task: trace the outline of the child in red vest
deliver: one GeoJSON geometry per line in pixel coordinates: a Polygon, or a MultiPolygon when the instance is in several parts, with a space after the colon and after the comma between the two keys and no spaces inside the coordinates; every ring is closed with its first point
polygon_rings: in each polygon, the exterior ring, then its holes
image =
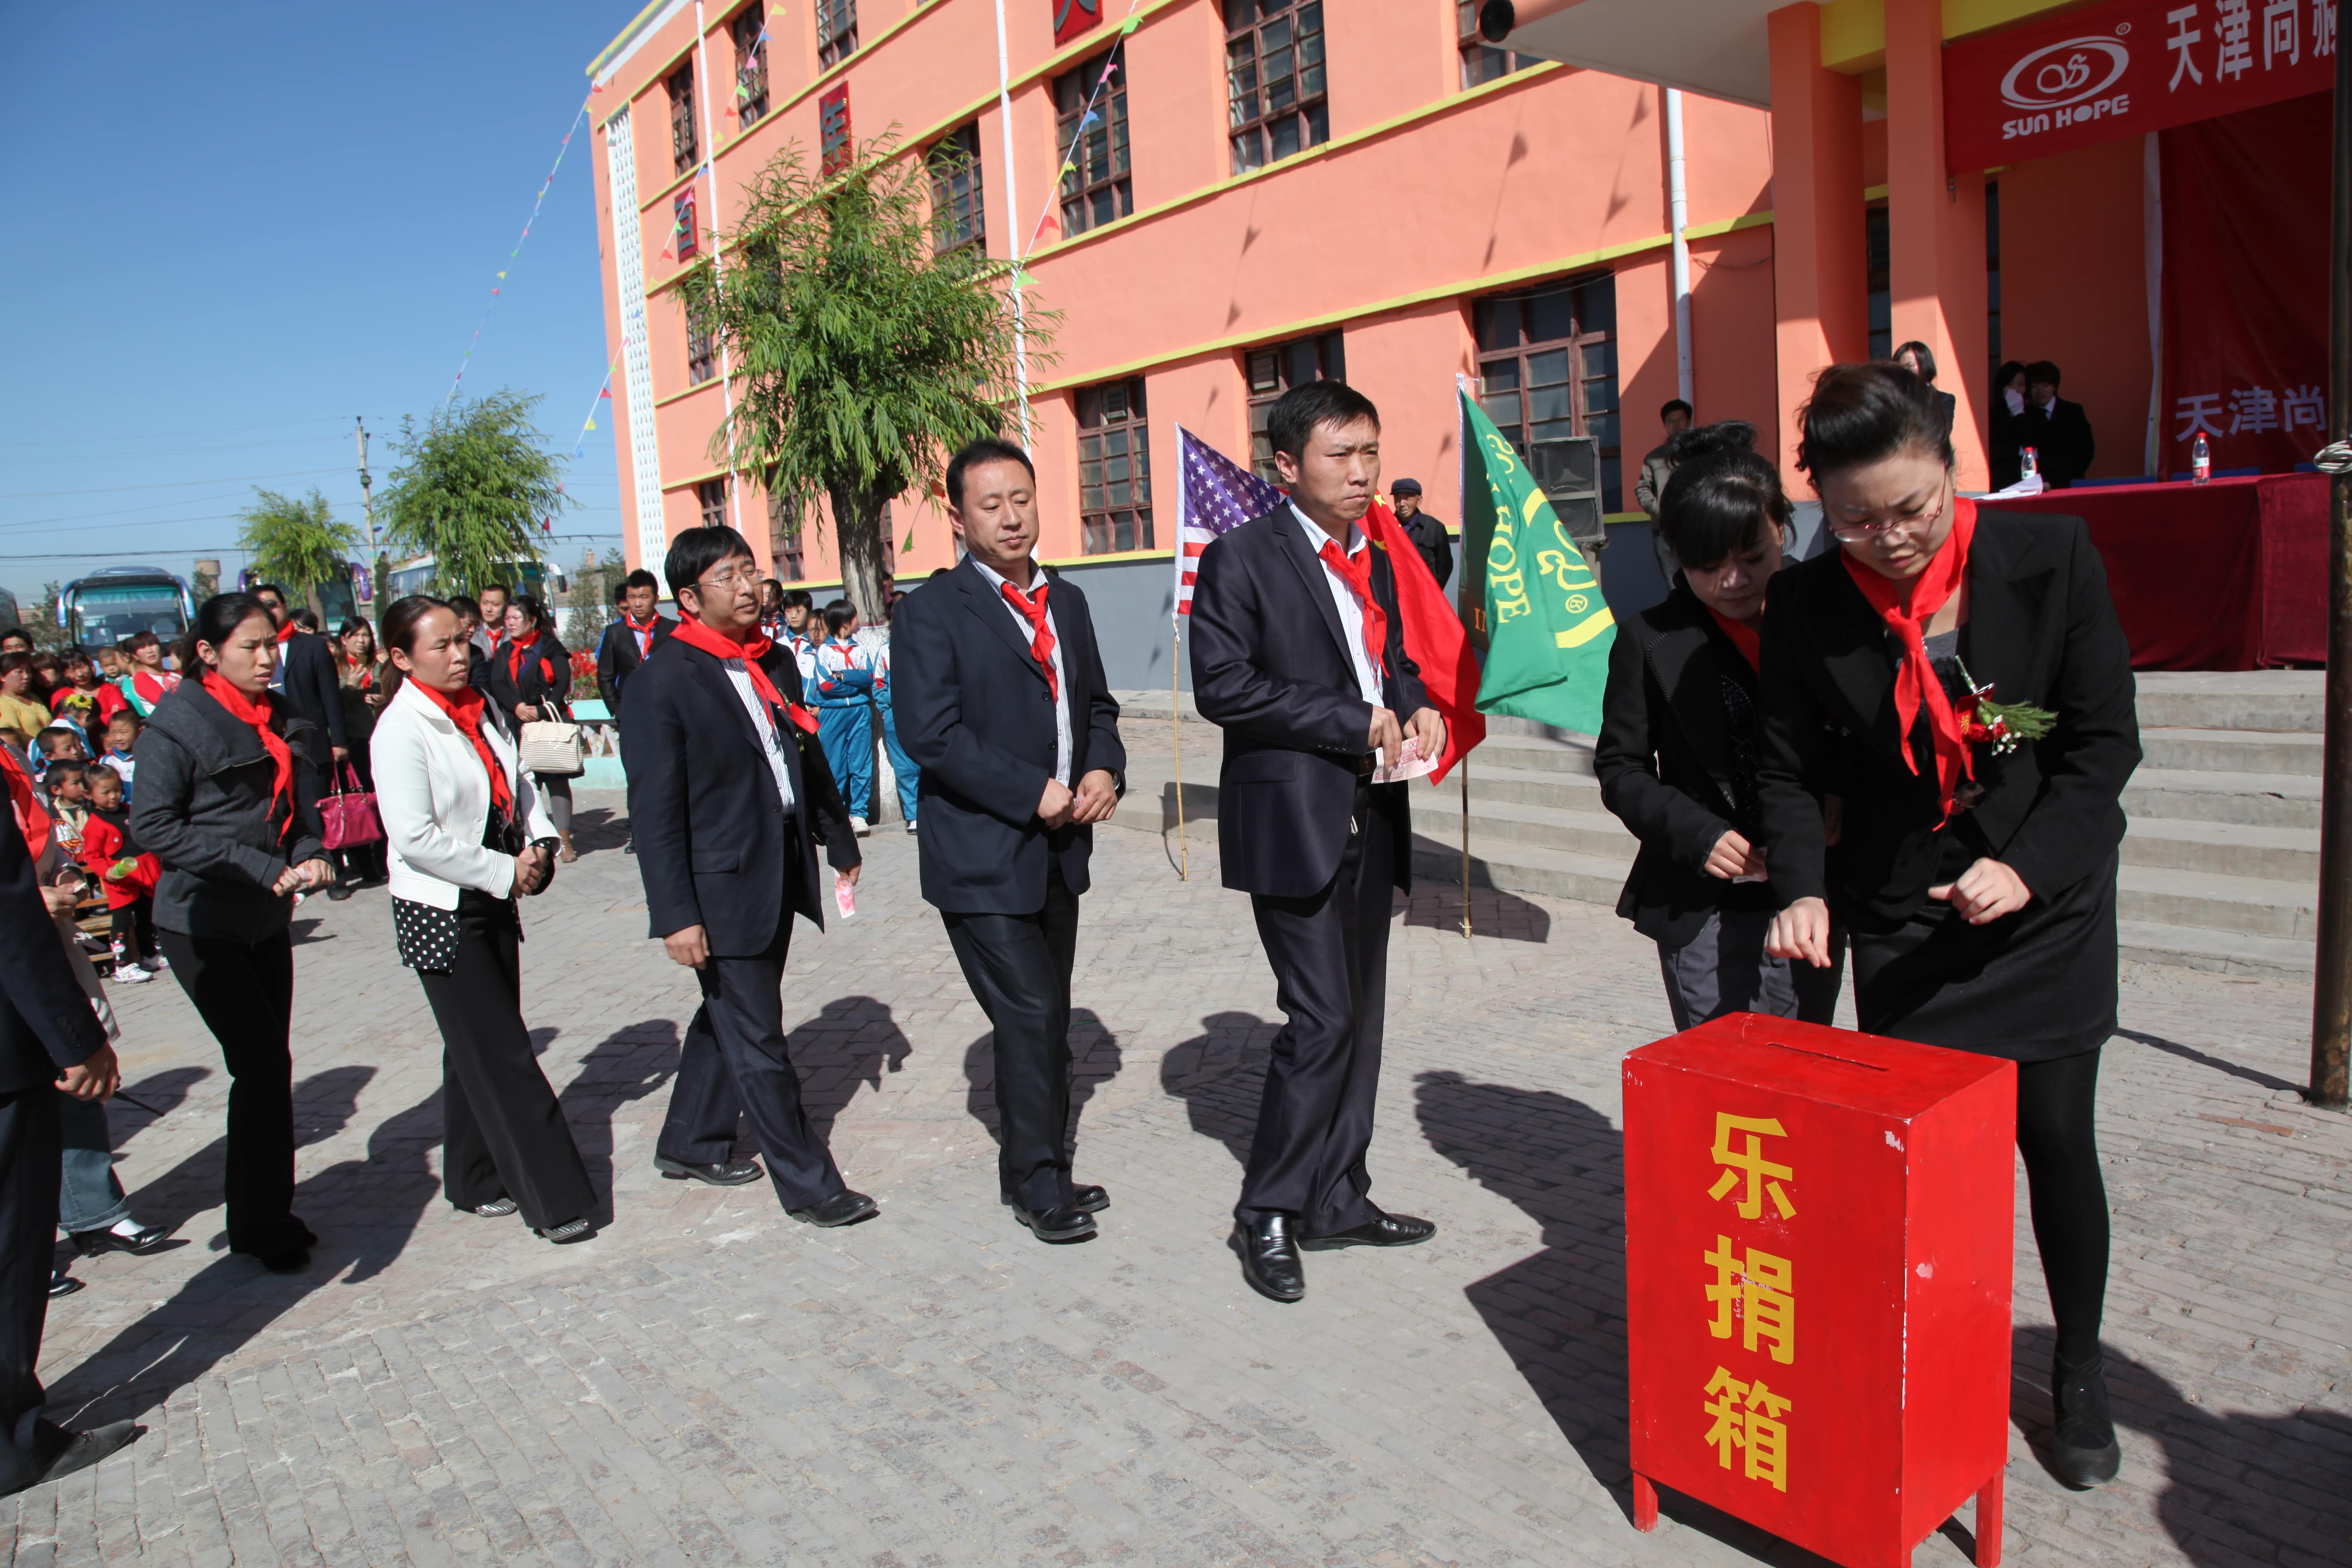
{"type": "Polygon", "coordinates": [[[110,765],[94,764],[85,770],[90,810],[82,835],[82,864],[102,885],[112,919],[113,979],[129,984],[143,983],[168,966],[161,953],[152,921],[152,897],[161,874],[158,857],[142,850],[131,830],[122,780],[110,765]]]}

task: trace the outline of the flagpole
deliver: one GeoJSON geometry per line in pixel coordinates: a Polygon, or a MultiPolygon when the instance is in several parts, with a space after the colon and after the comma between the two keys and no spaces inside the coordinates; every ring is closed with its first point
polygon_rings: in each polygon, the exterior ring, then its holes
{"type": "MultiPolygon", "coordinates": [[[[1181,758],[1181,691],[1179,664],[1181,654],[1181,626],[1171,626],[1171,731],[1175,751],[1176,814],[1180,845],[1180,880],[1189,880],[1189,845],[1185,830],[1181,758]]],[[[1181,561],[1182,542],[1180,531],[1178,549],[1181,561]]]]}
{"type": "Polygon", "coordinates": [[[1462,903],[1462,931],[1466,941],[1473,935],[1469,896],[1470,890],[1469,805],[1467,784],[1468,755],[1465,752],[1460,762],[1460,785],[1463,842],[1462,903]]]}

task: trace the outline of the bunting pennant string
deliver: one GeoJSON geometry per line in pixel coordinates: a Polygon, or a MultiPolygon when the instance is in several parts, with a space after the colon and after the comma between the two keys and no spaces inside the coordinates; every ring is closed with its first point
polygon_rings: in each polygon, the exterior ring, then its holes
{"type": "MultiPolygon", "coordinates": [[[[1060,183],[1076,171],[1078,148],[1090,128],[1106,123],[1097,106],[1121,58],[1116,46],[1089,93],[1059,170],[1055,184],[1048,193],[1045,206],[1024,247],[1013,258],[1016,277],[1023,277],[1021,266],[1038,245],[1048,227],[1062,232],[1055,213],[1060,199],[1060,183]]],[[[1141,19],[1136,13],[1141,0],[1131,0],[1118,36],[1122,41],[1139,27],[1141,19]]]]}
{"type": "MultiPolygon", "coordinates": [[[[524,226],[508,258],[508,268],[513,267],[534,226],[572,141],[583,121],[590,104],[584,98],[571,126],[563,135],[552,164],[537,194],[524,226]]],[[[508,272],[504,268],[495,274],[499,283],[493,286],[444,403],[454,402],[472,356],[479,342],[508,272]]]]}

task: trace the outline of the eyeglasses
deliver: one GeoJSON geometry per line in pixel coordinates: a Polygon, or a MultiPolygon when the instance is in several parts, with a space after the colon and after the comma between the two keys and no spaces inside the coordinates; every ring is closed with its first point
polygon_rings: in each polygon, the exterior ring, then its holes
{"type": "Polygon", "coordinates": [[[1877,541],[1895,530],[1912,534],[1932,531],[1948,505],[1950,495],[1948,489],[1943,499],[1931,510],[1882,520],[1857,521],[1832,521],[1828,524],[1829,531],[1840,542],[1853,543],[1877,541]]]}
{"type": "Polygon", "coordinates": [[[696,587],[720,590],[730,590],[748,584],[758,584],[763,581],[763,575],[756,563],[746,563],[741,568],[728,570],[719,570],[706,574],[696,583],[696,587]]]}

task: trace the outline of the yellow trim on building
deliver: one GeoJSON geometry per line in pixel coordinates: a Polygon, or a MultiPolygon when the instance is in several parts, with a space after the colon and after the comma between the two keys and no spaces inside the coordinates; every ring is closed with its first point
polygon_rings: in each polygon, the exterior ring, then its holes
{"type": "MultiPolygon", "coordinates": [[[[1885,47],[1885,0],[1828,0],[1821,5],[1822,64],[1826,68],[1852,75],[1864,74],[1883,65],[1885,47]]],[[[1948,41],[1994,29],[2043,14],[2089,4],[2092,0],[1943,0],[1942,17],[1944,37],[1948,41]]]]}

